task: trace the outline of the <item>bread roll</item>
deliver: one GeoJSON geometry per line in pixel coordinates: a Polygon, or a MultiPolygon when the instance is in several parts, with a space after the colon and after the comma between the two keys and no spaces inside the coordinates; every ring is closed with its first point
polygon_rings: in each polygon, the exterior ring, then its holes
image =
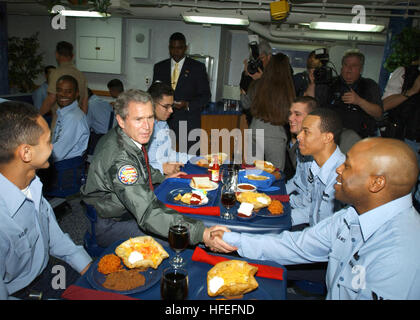
{"type": "Polygon", "coordinates": [[[211,189],[213,186],[210,181],[209,177],[193,177],[192,180],[192,184],[193,188],[200,189],[211,189]]]}

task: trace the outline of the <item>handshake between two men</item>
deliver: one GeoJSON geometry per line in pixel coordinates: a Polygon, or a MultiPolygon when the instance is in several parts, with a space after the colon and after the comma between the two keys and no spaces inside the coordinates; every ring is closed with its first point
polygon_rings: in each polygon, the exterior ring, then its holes
{"type": "Polygon", "coordinates": [[[211,251],[216,252],[229,253],[237,250],[237,248],[233,246],[230,245],[224,241],[223,240],[223,234],[226,232],[230,232],[230,230],[226,227],[218,225],[208,228],[206,228],[203,235],[203,240],[206,246],[210,248],[211,251]]]}

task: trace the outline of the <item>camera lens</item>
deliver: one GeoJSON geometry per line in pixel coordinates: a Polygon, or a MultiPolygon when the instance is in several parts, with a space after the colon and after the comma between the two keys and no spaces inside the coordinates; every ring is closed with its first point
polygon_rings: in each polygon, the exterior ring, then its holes
{"type": "Polygon", "coordinates": [[[249,74],[254,74],[259,71],[257,70],[259,69],[263,70],[263,68],[262,61],[258,58],[256,59],[250,59],[248,62],[248,66],[247,70],[249,74]]]}

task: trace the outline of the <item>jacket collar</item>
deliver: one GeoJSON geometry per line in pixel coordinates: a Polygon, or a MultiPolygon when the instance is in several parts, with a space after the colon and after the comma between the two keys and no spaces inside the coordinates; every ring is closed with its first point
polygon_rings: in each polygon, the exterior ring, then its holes
{"type": "MultiPolygon", "coordinates": [[[[143,154],[142,150],[141,149],[141,144],[136,145],[136,144],[133,139],[132,139],[123,131],[121,127],[117,126],[116,129],[116,131],[120,139],[121,139],[128,150],[129,152],[137,154],[143,154]]],[[[145,146],[147,150],[147,144],[143,145],[145,146]]]]}

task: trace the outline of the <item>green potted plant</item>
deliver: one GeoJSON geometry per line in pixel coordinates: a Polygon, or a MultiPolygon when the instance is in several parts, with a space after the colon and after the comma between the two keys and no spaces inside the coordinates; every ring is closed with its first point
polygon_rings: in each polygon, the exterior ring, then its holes
{"type": "Polygon", "coordinates": [[[111,4],[111,0],[88,0],[90,1],[88,2],[93,4],[96,11],[106,14],[108,13],[108,9],[111,4]]]}
{"type": "Polygon", "coordinates": [[[384,68],[390,72],[393,72],[397,67],[404,66],[409,66],[415,58],[417,53],[420,48],[420,29],[410,27],[405,28],[398,34],[393,37],[391,46],[392,52],[385,61],[384,68]]]}
{"type": "Polygon", "coordinates": [[[43,55],[38,52],[40,46],[38,38],[39,33],[37,32],[31,36],[22,38],[18,37],[10,37],[8,40],[8,62],[10,88],[15,88],[22,92],[32,92],[36,87],[34,81],[37,77],[39,73],[43,72],[43,64],[42,66],[43,55]]]}
{"type": "Polygon", "coordinates": [[[86,10],[87,7],[91,7],[95,10],[99,12],[107,14],[108,9],[111,4],[111,0],[44,0],[43,2],[47,7],[50,12],[55,5],[61,5],[65,7],[69,5],[73,8],[78,8],[76,7],[80,6],[84,9],[79,9],[82,10],[86,10]]]}
{"type": "Polygon", "coordinates": [[[111,5],[111,0],[68,0],[68,2],[75,6],[80,5],[84,5],[91,4],[96,11],[106,14],[109,6],[111,5]]]}

